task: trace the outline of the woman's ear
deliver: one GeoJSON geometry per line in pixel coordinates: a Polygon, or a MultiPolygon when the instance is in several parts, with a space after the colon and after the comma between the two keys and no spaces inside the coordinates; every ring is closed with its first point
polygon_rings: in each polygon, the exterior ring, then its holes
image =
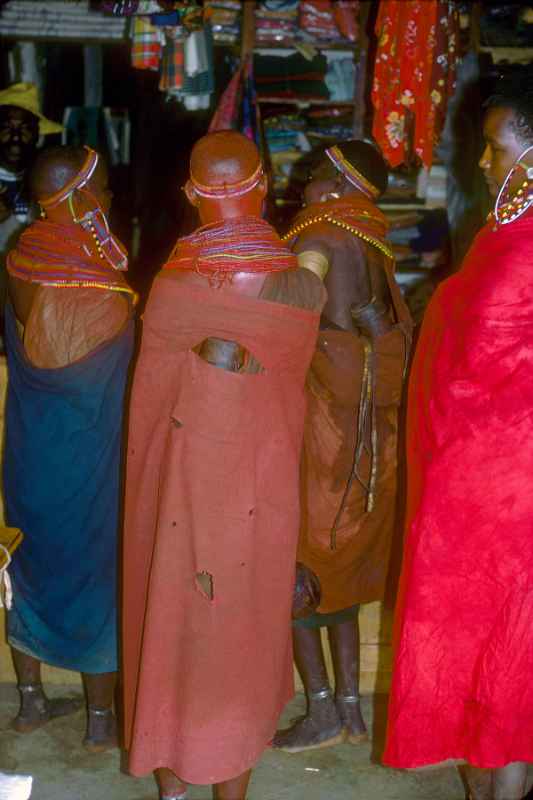
{"type": "Polygon", "coordinates": [[[189,179],[185,184],[184,189],[185,193],[190,204],[195,207],[199,206],[200,201],[199,197],[196,192],[193,185],[189,179]]]}

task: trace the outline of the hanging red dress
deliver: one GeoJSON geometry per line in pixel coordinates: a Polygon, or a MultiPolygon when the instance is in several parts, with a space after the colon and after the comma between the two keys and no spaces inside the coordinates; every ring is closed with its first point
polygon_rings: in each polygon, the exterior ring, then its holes
{"type": "Polygon", "coordinates": [[[476,767],[499,768],[513,761],[533,762],[533,683],[533,359],[533,211],[495,231],[492,221],[478,234],[460,272],[442,284],[428,306],[411,376],[408,418],[408,533],[395,627],[395,652],[385,764],[396,767],[415,767],[451,759],[464,759],[476,767]]]}
{"type": "Polygon", "coordinates": [[[410,144],[409,115],[414,116],[413,145],[414,153],[427,168],[431,166],[434,146],[437,142],[444,124],[447,102],[454,90],[458,32],[458,16],[455,4],[446,0],[381,0],[375,29],[378,40],[371,98],[374,108],[373,135],[391,167],[396,167],[410,159],[410,144]]]}

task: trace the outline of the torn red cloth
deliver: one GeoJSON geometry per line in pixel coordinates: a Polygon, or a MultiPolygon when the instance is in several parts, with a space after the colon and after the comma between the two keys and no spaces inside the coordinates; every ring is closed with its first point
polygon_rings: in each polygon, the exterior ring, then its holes
{"type": "Polygon", "coordinates": [[[124,667],[126,740],[132,774],[143,775],[159,767],[168,767],[188,783],[210,784],[227,780],[251,768],[274,734],[279,714],[294,691],[290,619],[299,518],[299,464],[304,414],[304,380],[314,350],[319,314],[222,290],[184,285],[168,270],[155,280],[145,315],[143,339],[132,392],[126,488],[124,552],[124,667]],[[203,361],[192,349],[210,336],[240,343],[265,369],[259,374],[233,374],[203,361]]]}

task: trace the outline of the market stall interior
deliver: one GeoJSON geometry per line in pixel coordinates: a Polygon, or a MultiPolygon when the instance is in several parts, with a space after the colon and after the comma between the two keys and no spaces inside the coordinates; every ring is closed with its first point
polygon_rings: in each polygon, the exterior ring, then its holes
{"type": "MultiPolygon", "coordinates": [[[[35,85],[41,113],[63,129],[38,138],[37,149],[57,144],[89,145],[106,156],[114,199],[110,225],[130,253],[129,279],[144,306],[155,274],[166,261],[178,237],[191,232],[199,221],[184,192],[192,146],[207,130],[237,129],[259,145],[268,178],[266,217],[283,236],[302,205],[303,190],[318,152],[342,140],[360,138],[378,144],[390,168],[389,187],[378,202],[390,225],[388,236],[396,259],[396,276],[415,322],[420,324],[428,301],[441,280],[457,268],[490,209],[490,199],[478,163],[483,148],[482,131],[483,104],[501,75],[522,74],[527,81],[533,63],[533,4],[475,0],[189,0],[0,0],[0,92],[14,84],[35,85]]],[[[387,602],[366,604],[361,611],[361,689],[370,718],[373,704],[376,739],[383,733],[384,703],[381,698],[390,686],[392,618],[402,543],[399,535],[394,544],[387,602]]],[[[265,772],[278,769],[280,784],[269,797],[351,798],[358,771],[369,769],[370,744],[354,767],[346,750],[339,759],[339,768],[347,772],[336,793],[323,794],[332,754],[324,755],[317,768],[307,755],[301,769],[318,772],[316,794],[300,781],[301,796],[282,783],[288,757],[269,752],[265,772]]],[[[14,240],[1,232],[7,221],[18,219],[23,227],[33,216],[23,173],[12,176],[0,161],[0,270],[5,272],[5,257],[14,240]]],[[[376,798],[461,798],[462,789],[446,774],[434,782],[408,778],[405,793],[375,778],[376,798]]],[[[67,730],[51,745],[44,733],[37,762],[42,774],[42,800],[76,797],[56,791],[47,754],[66,746],[67,730]]],[[[0,642],[0,683],[15,683],[7,647],[0,642]]],[[[46,676],[56,685],[76,683],[75,675],[50,669],[46,676]]],[[[4,355],[0,355],[0,431],[7,374],[4,355]]],[[[81,779],[79,797],[97,800],[89,780],[81,779]]],[[[26,754],[22,744],[14,753],[6,768],[15,770],[26,754]]],[[[127,789],[117,783],[115,798],[127,797],[127,789]]],[[[299,781],[293,765],[288,780],[299,781]]]]}
{"type": "MultiPolygon", "coordinates": [[[[174,2],[146,1],[84,2],[5,0],[1,3],[2,84],[25,80],[39,86],[44,113],[64,124],[63,143],[87,143],[105,150],[110,164],[115,195],[114,222],[131,253],[133,283],[143,295],[178,234],[190,231],[196,223],[181,191],[191,144],[211,126],[239,128],[260,143],[270,172],[269,216],[283,231],[300,205],[309,156],[317,149],[340,139],[373,135],[389,160],[392,172],[383,206],[390,219],[401,281],[409,293],[431,273],[460,260],[488,204],[475,162],[481,146],[478,103],[489,91],[492,79],[502,71],[516,70],[528,62],[532,27],[527,5],[471,2],[439,3],[440,33],[423,57],[430,86],[417,83],[406,74],[417,65],[404,60],[391,61],[391,42],[401,42],[409,17],[386,19],[386,3],[297,0],[174,2]],[[381,25],[386,35],[376,39],[381,25]]],[[[426,38],[432,20],[428,3],[418,23],[413,60],[426,38]]],[[[413,300],[418,314],[422,300],[416,295],[413,300]]]]}

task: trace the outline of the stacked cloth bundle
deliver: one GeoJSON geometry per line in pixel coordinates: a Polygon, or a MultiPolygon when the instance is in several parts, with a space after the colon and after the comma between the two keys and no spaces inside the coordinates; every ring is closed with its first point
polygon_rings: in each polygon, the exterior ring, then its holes
{"type": "Polygon", "coordinates": [[[327,147],[336,142],[353,138],[353,108],[349,106],[336,106],[329,108],[316,107],[308,110],[306,117],[306,136],[312,147],[327,147]]]}
{"type": "Polygon", "coordinates": [[[359,37],[359,18],[360,4],[359,0],[337,0],[333,2],[329,0],[301,0],[299,7],[299,24],[303,38],[333,42],[347,40],[355,43],[359,37]]]}
{"type": "Polygon", "coordinates": [[[206,18],[210,23],[214,41],[223,44],[234,44],[239,40],[241,28],[242,6],[241,0],[205,0],[204,4],[205,14],[206,18]]]}
{"type": "Polygon", "coordinates": [[[298,10],[299,4],[298,0],[265,0],[257,4],[255,11],[256,23],[256,40],[258,44],[271,42],[282,43],[289,43],[296,38],[298,27],[298,10]]]}
{"type": "Polygon", "coordinates": [[[269,97],[306,100],[313,99],[330,99],[330,93],[326,83],[326,76],[328,69],[328,60],[324,54],[315,54],[313,58],[309,59],[299,52],[286,54],[282,51],[278,53],[256,53],[254,61],[254,71],[258,97],[269,97]]]}
{"type": "Polygon", "coordinates": [[[286,196],[290,185],[294,164],[300,160],[303,153],[308,152],[311,148],[305,132],[306,124],[305,116],[296,112],[291,113],[273,108],[274,114],[264,119],[264,134],[269,153],[272,170],[272,186],[275,197],[286,196]]]}
{"type": "Polygon", "coordinates": [[[376,24],[378,42],[372,91],[374,110],[373,135],[390,165],[394,167],[409,161],[413,153],[428,168],[432,165],[433,149],[443,129],[448,101],[454,91],[459,29],[457,4],[448,0],[381,0],[376,24]],[[414,118],[414,142],[410,141],[408,118],[411,114],[414,118]]]}

